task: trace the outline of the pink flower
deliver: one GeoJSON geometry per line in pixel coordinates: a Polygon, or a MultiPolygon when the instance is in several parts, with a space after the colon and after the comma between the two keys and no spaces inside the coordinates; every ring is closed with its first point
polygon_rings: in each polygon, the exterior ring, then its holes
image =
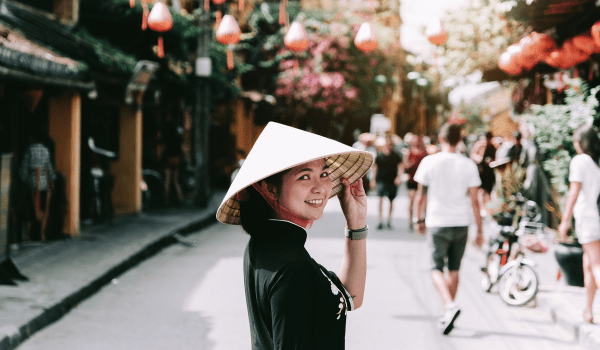
{"type": "Polygon", "coordinates": [[[324,88],[326,88],[330,87],[333,83],[333,79],[329,75],[325,73],[326,74],[322,74],[319,79],[321,84],[324,88]]]}
{"type": "Polygon", "coordinates": [[[373,58],[372,58],[369,63],[371,67],[372,66],[373,67],[377,65],[377,60],[373,58]]]}
{"type": "Polygon", "coordinates": [[[339,106],[335,108],[334,112],[337,114],[339,114],[343,112],[344,111],[344,107],[340,106],[339,106]]]}
{"type": "Polygon", "coordinates": [[[345,92],[345,97],[350,100],[353,100],[357,98],[358,94],[358,89],[356,88],[351,88],[345,92]]]}
{"type": "Polygon", "coordinates": [[[350,46],[350,38],[344,35],[339,38],[338,39],[338,43],[340,47],[344,49],[348,49],[350,46]]]}
{"type": "Polygon", "coordinates": [[[344,85],[345,81],[345,80],[342,74],[338,72],[334,72],[336,73],[333,73],[333,84],[336,89],[338,89],[342,87],[344,85]]]}
{"type": "Polygon", "coordinates": [[[284,71],[285,70],[292,68],[294,64],[294,61],[292,60],[283,60],[285,61],[281,61],[281,67],[284,71]]]}

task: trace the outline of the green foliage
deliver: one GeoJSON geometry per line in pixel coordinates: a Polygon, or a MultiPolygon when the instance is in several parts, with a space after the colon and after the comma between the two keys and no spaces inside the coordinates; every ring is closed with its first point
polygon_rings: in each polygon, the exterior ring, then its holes
{"type": "Polygon", "coordinates": [[[598,103],[595,95],[600,90],[600,86],[589,90],[586,83],[577,78],[572,80],[570,86],[566,91],[566,105],[532,105],[533,114],[527,116],[527,121],[535,127],[535,140],[540,150],[546,154],[546,159],[541,166],[551,175],[551,182],[556,190],[563,200],[568,192],[569,186],[568,177],[570,161],[576,153],[573,146],[572,134],[575,129],[598,118],[596,110],[598,103]]]}
{"type": "Polygon", "coordinates": [[[440,71],[445,77],[458,76],[465,76],[477,70],[483,71],[497,67],[498,58],[508,46],[518,41],[524,35],[526,27],[521,23],[505,17],[499,6],[503,2],[499,0],[480,1],[472,0],[466,5],[448,13],[442,18],[443,24],[448,34],[448,40],[445,46],[443,55],[446,61],[440,71]]]}

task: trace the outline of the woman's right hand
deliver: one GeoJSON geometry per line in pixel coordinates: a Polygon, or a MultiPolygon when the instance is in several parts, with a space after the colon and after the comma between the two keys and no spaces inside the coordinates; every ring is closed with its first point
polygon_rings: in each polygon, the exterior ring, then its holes
{"type": "Polygon", "coordinates": [[[567,241],[569,238],[568,234],[569,230],[569,226],[567,222],[561,222],[561,223],[558,228],[559,237],[558,237],[560,241],[567,241]]]}

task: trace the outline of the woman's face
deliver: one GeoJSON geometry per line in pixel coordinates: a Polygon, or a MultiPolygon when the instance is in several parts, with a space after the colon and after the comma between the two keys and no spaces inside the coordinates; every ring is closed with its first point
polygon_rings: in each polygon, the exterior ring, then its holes
{"type": "Polygon", "coordinates": [[[282,188],[279,192],[278,200],[281,205],[294,214],[304,219],[313,221],[322,218],[323,211],[332,190],[332,183],[330,177],[330,171],[323,158],[294,167],[283,176],[282,188]]]}

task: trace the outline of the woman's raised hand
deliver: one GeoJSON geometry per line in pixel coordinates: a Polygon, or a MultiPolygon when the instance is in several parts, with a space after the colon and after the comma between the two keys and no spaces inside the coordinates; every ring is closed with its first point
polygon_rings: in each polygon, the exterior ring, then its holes
{"type": "Polygon", "coordinates": [[[342,210],[346,219],[347,227],[354,230],[362,229],[366,226],[367,204],[367,197],[363,185],[363,180],[362,178],[356,181],[352,184],[350,184],[348,179],[342,177],[343,190],[339,193],[339,198],[342,210]]]}

